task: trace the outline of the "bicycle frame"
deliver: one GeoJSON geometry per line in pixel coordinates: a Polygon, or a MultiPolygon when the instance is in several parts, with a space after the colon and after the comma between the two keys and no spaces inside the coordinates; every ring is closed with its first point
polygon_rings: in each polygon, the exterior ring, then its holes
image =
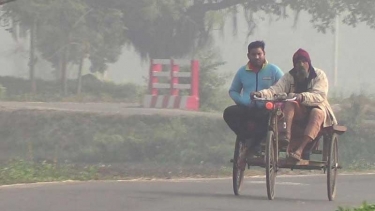
{"type": "Polygon", "coordinates": [[[270,114],[268,122],[268,131],[272,130],[275,135],[275,140],[274,138],[275,143],[275,147],[277,154],[276,158],[276,162],[278,162],[279,147],[278,144],[278,119],[284,115],[282,109],[283,103],[288,102],[295,101],[296,99],[295,97],[290,99],[284,99],[286,98],[280,99],[275,98],[277,99],[257,98],[258,97],[254,96],[254,100],[257,101],[262,101],[266,102],[265,106],[267,110],[268,110],[270,114]]]}
{"type": "Polygon", "coordinates": [[[255,96],[254,95],[254,100],[257,101],[264,101],[266,102],[265,106],[266,108],[270,113],[268,124],[269,130],[273,130],[274,134],[278,132],[277,127],[277,117],[279,117],[283,116],[282,105],[286,102],[295,101],[296,98],[288,99],[272,99],[262,98],[258,98],[255,96]]]}

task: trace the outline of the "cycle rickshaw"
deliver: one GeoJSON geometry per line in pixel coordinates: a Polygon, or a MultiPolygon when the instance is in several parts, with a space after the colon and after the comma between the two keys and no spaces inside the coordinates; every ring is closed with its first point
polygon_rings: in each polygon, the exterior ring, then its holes
{"type": "Polygon", "coordinates": [[[293,101],[296,99],[286,99],[286,97],[276,97],[273,99],[256,98],[255,100],[264,101],[269,114],[267,133],[266,139],[262,143],[262,152],[264,156],[253,158],[246,158],[246,162],[245,166],[241,166],[240,161],[241,156],[245,156],[243,152],[245,143],[239,140],[236,140],[234,153],[233,164],[233,189],[235,195],[239,195],[244,178],[244,173],[247,164],[248,169],[252,166],[264,167],[266,171],[266,183],[268,199],[270,200],[274,199],[275,193],[275,182],[278,169],[282,168],[312,170],[323,170],[327,175],[327,186],[328,198],[330,201],[334,200],[336,192],[336,181],[338,170],[340,168],[338,157],[338,137],[346,131],[346,126],[335,125],[321,129],[318,136],[310,144],[309,149],[311,154],[317,154],[322,156],[321,160],[312,160],[308,159],[299,161],[294,160],[287,157],[281,157],[279,153],[286,152],[286,147],[279,147],[278,139],[280,119],[283,117],[282,106],[286,101],[293,101]],[[324,142],[321,147],[320,142],[324,142]]]}

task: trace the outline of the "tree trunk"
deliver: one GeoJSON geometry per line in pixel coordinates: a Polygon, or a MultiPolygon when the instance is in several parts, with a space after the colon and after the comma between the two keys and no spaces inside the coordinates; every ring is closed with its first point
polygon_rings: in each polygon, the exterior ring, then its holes
{"type": "Polygon", "coordinates": [[[61,93],[64,95],[68,94],[67,93],[66,75],[67,57],[67,47],[65,47],[62,53],[61,64],[61,93]]]}
{"type": "Polygon", "coordinates": [[[77,93],[76,93],[77,95],[81,94],[82,86],[82,71],[85,57],[86,56],[82,55],[79,65],[78,73],[77,82],[77,93]]]}
{"type": "Polygon", "coordinates": [[[70,35],[69,35],[65,46],[62,54],[61,73],[61,91],[63,95],[67,95],[67,88],[68,90],[67,83],[67,65],[69,56],[70,42],[70,35]]]}
{"type": "Polygon", "coordinates": [[[36,62],[35,51],[36,33],[36,28],[37,26],[36,21],[37,23],[36,18],[33,22],[33,24],[30,30],[30,49],[29,68],[29,79],[31,83],[31,93],[35,94],[36,93],[36,89],[35,72],[35,66],[36,62]]]}

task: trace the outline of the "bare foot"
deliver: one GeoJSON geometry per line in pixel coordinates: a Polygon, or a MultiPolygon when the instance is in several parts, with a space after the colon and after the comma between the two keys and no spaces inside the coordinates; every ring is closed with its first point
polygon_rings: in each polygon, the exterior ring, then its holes
{"type": "Polygon", "coordinates": [[[302,160],[301,157],[301,152],[299,151],[294,151],[296,152],[291,152],[289,153],[289,157],[293,158],[294,159],[299,161],[302,160]]]}

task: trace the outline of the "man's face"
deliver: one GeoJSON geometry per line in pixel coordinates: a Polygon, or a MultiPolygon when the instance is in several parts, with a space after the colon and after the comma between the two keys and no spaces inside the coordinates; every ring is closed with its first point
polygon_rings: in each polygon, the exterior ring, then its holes
{"type": "Polygon", "coordinates": [[[258,67],[262,67],[265,62],[265,52],[260,48],[254,48],[249,51],[247,55],[250,62],[253,66],[258,67]]]}
{"type": "Polygon", "coordinates": [[[296,77],[298,82],[302,82],[303,81],[307,78],[310,66],[307,60],[302,58],[295,61],[294,66],[294,67],[297,71],[296,72],[296,77]]]}

